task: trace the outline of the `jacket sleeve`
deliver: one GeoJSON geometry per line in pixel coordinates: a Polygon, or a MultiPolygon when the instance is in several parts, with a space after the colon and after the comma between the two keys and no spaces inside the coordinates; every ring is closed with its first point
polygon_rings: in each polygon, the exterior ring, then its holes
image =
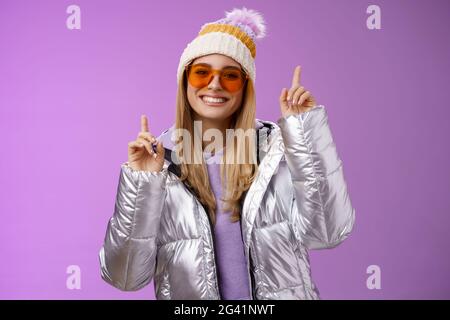
{"type": "Polygon", "coordinates": [[[295,202],[293,206],[293,214],[299,228],[300,233],[306,247],[310,249],[321,249],[335,247],[348,237],[353,227],[355,218],[355,212],[348,193],[341,159],[339,158],[329,125],[326,111],[324,105],[317,105],[307,112],[280,118],[278,121],[285,146],[285,158],[291,175],[294,191],[295,202]]]}
{"type": "Polygon", "coordinates": [[[156,250],[156,239],[159,229],[160,219],[162,212],[166,193],[165,188],[167,173],[165,168],[159,172],[150,172],[133,170],[126,161],[121,168],[115,203],[114,212],[108,223],[103,245],[99,254],[102,278],[111,285],[123,291],[135,291],[145,286],[152,280],[155,268],[156,250]]]}

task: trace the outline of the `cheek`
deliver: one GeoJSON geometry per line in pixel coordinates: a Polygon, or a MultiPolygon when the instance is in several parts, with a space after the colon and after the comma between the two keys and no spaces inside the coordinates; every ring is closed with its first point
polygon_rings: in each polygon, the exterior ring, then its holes
{"type": "Polygon", "coordinates": [[[195,93],[191,87],[189,85],[187,88],[187,95],[189,99],[192,99],[194,97],[195,93]]]}
{"type": "Polygon", "coordinates": [[[192,87],[188,86],[187,91],[187,95],[189,104],[193,107],[195,107],[197,102],[196,99],[196,92],[192,87]]]}
{"type": "Polygon", "coordinates": [[[234,103],[233,104],[233,109],[238,109],[241,105],[243,102],[243,93],[242,91],[238,94],[236,94],[233,98],[234,103]]]}

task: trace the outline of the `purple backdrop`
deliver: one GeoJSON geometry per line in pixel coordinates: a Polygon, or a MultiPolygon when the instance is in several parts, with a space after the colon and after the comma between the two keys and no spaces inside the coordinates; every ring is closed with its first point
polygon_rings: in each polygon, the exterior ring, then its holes
{"type": "Polygon", "coordinates": [[[450,48],[448,38],[450,23],[450,1],[342,1],[86,1],[4,1],[0,3],[0,134],[2,140],[0,200],[0,299],[154,299],[153,283],[140,291],[124,293],[110,286],[100,278],[98,254],[114,204],[120,165],[127,157],[127,144],[139,131],[139,115],[147,113],[151,130],[156,135],[172,124],[175,112],[176,70],[182,50],[194,37],[203,23],[220,19],[230,8],[243,6],[260,11],[267,21],[267,37],[257,44],[257,118],[276,121],[280,114],[278,99],[282,86],[289,86],[295,64],[302,65],[302,83],[327,109],[332,130],[344,167],[349,190],[357,215],[353,234],[341,245],[333,250],[311,251],[312,274],[323,299],[413,299],[450,298],[450,270],[448,226],[450,222],[449,125],[449,100],[450,48]],[[368,30],[366,9],[371,3],[381,7],[381,30],[368,30]],[[81,8],[81,30],[68,30],[66,8],[73,3],[81,8]],[[381,289],[369,290],[365,282],[369,276],[366,270],[372,264],[381,268],[381,289]],[[81,289],[67,289],[68,265],[78,265],[81,270],[81,289]]]}

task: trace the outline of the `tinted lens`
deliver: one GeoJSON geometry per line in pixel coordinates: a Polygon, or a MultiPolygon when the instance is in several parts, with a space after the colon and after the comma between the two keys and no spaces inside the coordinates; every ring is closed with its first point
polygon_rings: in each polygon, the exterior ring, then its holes
{"type": "Polygon", "coordinates": [[[207,86],[211,78],[212,74],[212,69],[209,67],[201,65],[191,65],[188,70],[189,74],[188,79],[191,85],[197,88],[201,88],[207,86]]]}
{"type": "Polygon", "coordinates": [[[227,90],[231,92],[239,91],[242,87],[244,82],[244,77],[241,71],[234,69],[224,69],[222,73],[221,82],[222,86],[227,90]]]}

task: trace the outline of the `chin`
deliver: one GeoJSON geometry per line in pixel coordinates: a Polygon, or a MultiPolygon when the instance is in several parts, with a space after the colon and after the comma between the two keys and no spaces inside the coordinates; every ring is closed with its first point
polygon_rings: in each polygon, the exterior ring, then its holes
{"type": "Polygon", "coordinates": [[[214,110],[216,109],[210,110],[206,110],[203,108],[201,108],[198,113],[199,116],[206,119],[217,120],[224,120],[228,118],[231,115],[229,111],[221,110],[214,110]]]}
{"type": "Polygon", "coordinates": [[[232,112],[230,105],[230,101],[229,101],[225,104],[222,106],[211,106],[206,104],[200,99],[198,102],[197,106],[196,111],[199,115],[205,118],[214,119],[225,119],[231,116],[232,112]]]}

